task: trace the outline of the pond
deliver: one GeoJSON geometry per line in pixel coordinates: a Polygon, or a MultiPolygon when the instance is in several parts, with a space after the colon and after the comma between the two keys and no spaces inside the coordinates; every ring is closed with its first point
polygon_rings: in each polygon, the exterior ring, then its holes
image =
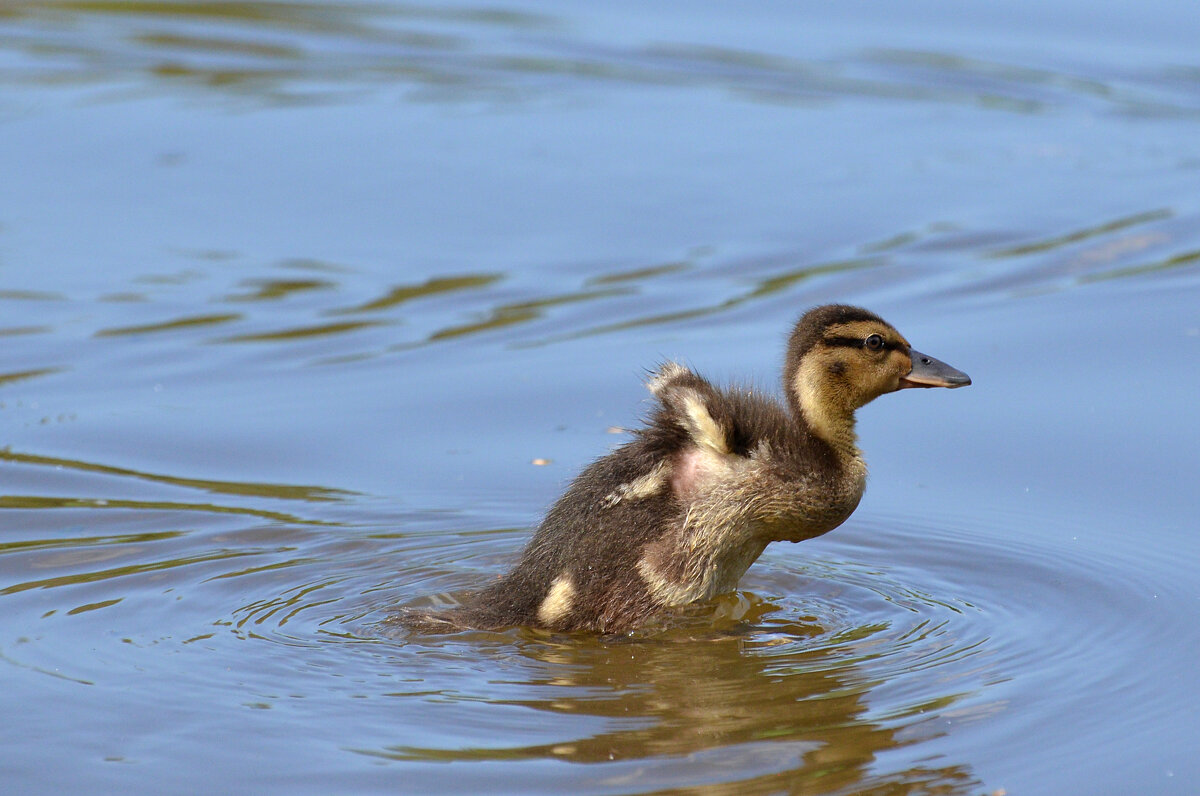
{"type": "Polygon", "coordinates": [[[1194,793],[1198,782],[1200,414],[1200,71],[1194,6],[1161,0],[1118,9],[1071,1],[972,7],[943,2],[812,4],[628,3],[16,2],[0,8],[0,701],[8,730],[0,767],[19,793],[89,792],[911,794],[1194,793]],[[845,525],[812,542],[771,545],[732,593],[693,607],[670,626],[605,637],[519,629],[412,635],[393,622],[399,608],[450,601],[506,572],[547,508],[582,467],[622,442],[648,412],[647,371],[676,358],[718,382],[777,392],[786,334],[804,309],[830,301],[866,306],[895,324],[916,347],[970,373],[971,388],[886,395],[859,413],[859,438],[872,472],[864,501],[845,525]]]}

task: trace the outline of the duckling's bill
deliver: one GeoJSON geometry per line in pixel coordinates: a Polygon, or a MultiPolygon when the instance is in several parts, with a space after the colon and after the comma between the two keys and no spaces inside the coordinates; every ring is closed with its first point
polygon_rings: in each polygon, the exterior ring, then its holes
{"type": "Polygon", "coordinates": [[[955,388],[971,385],[971,379],[967,374],[937,359],[911,349],[912,370],[905,376],[900,379],[899,389],[912,388],[929,388],[936,387],[955,388]]]}

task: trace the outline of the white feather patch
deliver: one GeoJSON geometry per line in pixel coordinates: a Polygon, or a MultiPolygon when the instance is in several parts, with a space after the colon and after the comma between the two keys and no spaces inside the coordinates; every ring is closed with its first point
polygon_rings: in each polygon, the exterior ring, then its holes
{"type": "Polygon", "coordinates": [[[687,368],[674,362],[667,362],[662,365],[651,379],[647,382],[647,386],[651,393],[657,397],[661,397],[661,393],[670,383],[676,379],[689,374],[690,372],[687,368]]]}
{"type": "Polygon", "coordinates": [[[551,625],[568,614],[572,608],[575,589],[569,574],[564,573],[553,581],[548,594],[539,607],[537,613],[538,620],[544,624],[551,625]]]}
{"type": "Polygon", "coordinates": [[[690,390],[684,396],[683,401],[688,423],[688,429],[694,443],[699,447],[717,454],[728,454],[729,450],[726,444],[725,435],[719,424],[715,421],[699,396],[690,390]]]}
{"type": "Polygon", "coordinates": [[[605,497],[604,504],[605,508],[613,506],[623,500],[636,500],[651,497],[661,491],[669,479],[672,470],[670,461],[664,461],[659,463],[648,473],[620,486],[605,497]]]}

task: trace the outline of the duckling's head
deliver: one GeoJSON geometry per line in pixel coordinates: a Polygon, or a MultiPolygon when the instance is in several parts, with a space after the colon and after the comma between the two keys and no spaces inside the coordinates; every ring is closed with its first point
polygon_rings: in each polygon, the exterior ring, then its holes
{"type": "Polygon", "coordinates": [[[812,309],[799,320],[790,338],[785,373],[785,388],[794,412],[803,417],[815,433],[838,446],[853,445],[853,412],[880,395],[909,387],[961,387],[972,383],[966,374],[938,360],[913,350],[907,340],[891,325],[867,310],[845,305],[827,305],[812,309]]]}

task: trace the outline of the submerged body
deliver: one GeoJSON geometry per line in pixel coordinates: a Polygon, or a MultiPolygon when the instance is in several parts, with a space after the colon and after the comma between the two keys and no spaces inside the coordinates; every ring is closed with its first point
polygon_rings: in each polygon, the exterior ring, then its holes
{"type": "Polygon", "coordinates": [[[912,350],[905,339],[878,316],[856,307],[829,305],[806,312],[792,332],[783,378],[788,405],[745,389],[720,390],[680,364],[665,363],[648,383],[659,404],[633,440],[586,468],[548,513],[511,573],[470,597],[462,608],[441,614],[410,614],[409,623],[422,627],[501,627],[528,624],[554,629],[619,632],[631,629],[665,608],[703,600],[731,590],[770,541],[798,542],[824,534],[841,524],[856,509],[865,488],[866,468],[854,434],[854,411],[877,396],[906,387],[963,386],[971,382],[965,374],[912,350]]]}

